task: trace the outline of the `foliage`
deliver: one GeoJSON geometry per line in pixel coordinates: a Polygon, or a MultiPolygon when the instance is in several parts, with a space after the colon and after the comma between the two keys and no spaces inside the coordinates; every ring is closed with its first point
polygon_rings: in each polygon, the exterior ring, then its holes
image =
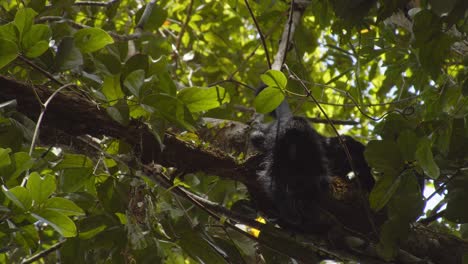
{"type": "MultiPolygon", "coordinates": [[[[195,132],[203,116],[247,122],[252,117],[247,113],[238,111],[236,106],[252,106],[262,113],[268,113],[286,97],[297,114],[313,117],[324,116],[310,97],[315,97],[331,119],[356,120],[360,125],[339,127],[340,131],[369,141],[365,156],[378,181],[369,198],[372,210],[385,210],[388,217],[380,232],[379,254],[386,259],[394,257],[400,241],[405,240],[412,222],[437,212],[424,210],[424,204],[432,201],[421,198],[420,177],[426,178],[426,185],[444,196],[435,209],[446,209],[444,217],[430,225],[459,237],[467,238],[468,204],[468,25],[466,0],[426,1],[420,6],[407,11],[405,1],[313,1],[306,10],[285,63],[288,67],[284,72],[268,71],[266,51],[273,58],[289,14],[289,4],[284,1],[250,1],[254,15],[266,39],[266,50],[262,46],[257,29],[243,1],[160,1],[120,0],[107,2],[55,1],[0,1],[0,74],[28,83],[46,85],[55,90],[65,84],[76,84],[75,88],[63,89],[63,93],[77,93],[94,102],[120,124],[129,125],[132,120],[141,120],[150,126],[155,136],[162,142],[167,127],[195,132]],[[255,100],[252,89],[261,81],[268,85],[255,100]],[[294,76],[298,77],[311,90],[309,94],[294,76]]],[[[121,159],[136,159],[127,143],[115,137],[98,139],[102,154],[76,152],[65,147],[32,145],[37,122],[26,117],[9,104],[1,104],[0,109],[0,170],[2,189],[0,196],[0,263],[18,263],[55,245],[60,245],[59,251],[43,255],[44,262],[83,263],[125,262],[152,263],[253,263],[259,253],[272,262],[285,260],[285,256],[264,247],[257,248],[255,242],[228,228],[188,202],[179,198],[146,176],[136,164],[132,167],[121,159]]],[[[176,183],[227,207],[247,196],[246,189],[236,183],[201,173],[176,176],[176,183]]],[[[322,134],[334,136],[332,128],[327,125],[314,125],[322,134]]]]}

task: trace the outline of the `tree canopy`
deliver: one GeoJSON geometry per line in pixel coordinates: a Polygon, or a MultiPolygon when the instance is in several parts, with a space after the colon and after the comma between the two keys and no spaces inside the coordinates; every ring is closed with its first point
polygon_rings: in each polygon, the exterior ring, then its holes
{"type": "Polygon", "coordinates": [[[323,260],[366,263],[468,263],[468,4],[467,0],[387,1],[382,0],[200,1],[112,0],[106,1],[52,0],[4,1],[0,2],[0,207],[0,263],[317,263],[323,260]],[[249,206],[252,200],[269,210],[259,190],[255,175],[261,163],[249,143],[250,126],[257,112],[267,114],[277,107],[283,99],[288,101],[295,115],[307,117],[315,129],[324,136],[350,135],[366,145],[365,157],[377,182],[369,195],[347,181],[334,180],[333,198],[322,205],[334,227],[322,234],[296,232],[274,225],[272,219],[249,206]],[[269,87],[255,97],[255,88],[263,82],[269,87]]]}

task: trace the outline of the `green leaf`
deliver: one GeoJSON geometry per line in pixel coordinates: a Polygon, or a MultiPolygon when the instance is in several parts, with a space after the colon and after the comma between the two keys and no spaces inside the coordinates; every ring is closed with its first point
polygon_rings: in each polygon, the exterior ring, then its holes
{"type": "Polygon", "coordinates": [[[269,87],[275,87],[285,91],[287,83],[287,79],[285,76],[281,71],[273,70],[268,70],[266,73],[261,75],[260,77],[263,82],[269,87]]]}
{"type": "MultiPolygon", "coordinates": [[[[464,223],[468,223],[468,210],[466,210],[466,206],[468,202],[468,193],[465,188],[457,188],[453,190],[450,190],[446,197],[447,201],[447,207],[446,212],[444,216],[449,220],[460,224],[464,223]]],[[[468,184],[467,179],[463,183],[468,184]]]]}
{"type": "Polygon", "coordinates": [[[103,93],[106,97],[110,104],[111,105],[115,104],[117,103],[119,99],[123,99],[124,98],[124,94],[121,88],[120,83],[119,75],[116,75],[112,76],[107,76],[104,78],[104,82],[102,90],[103,93]]]}
{"type": "Polygon", "coordinates": [[[51,36],[51,32],[50,28],[46,25],[42,24],[33,25],[29,31],[24,34],[22,41],[22,47],[26,56],[30,58],[34,58],[39,56],[43,54],[49,47],[49,40],[51,36]]]}
{"type": "Polygon", "coordinates": [[[416,159],[427,175],[433,179],[437,179],[440,175],[440,171],[438,165],[435,163],[431,149],[431,142],[429,139],[425,138],[421,139],[417,147],[416,154],[416,159]]]}
{"type": "Polygon", "coordinates": [[[134,71],[127,75],[124,81],[124,86],[134,95],[138,98],[140,97],[140,91],[144,83],[145,77],[145,71],[140,69],[141,70],[138,70],[134,71]]]}
{"type": "Polygon", "coordinates": [[[2,68],[14,60],[15,60],[18,55],[19,51],[17,45],[13,42],[9,40],[1,39],[0,40],[0,69],[2,68]]]}
{"type": "Polygon", "coordinates": [[[0,148],[0,168],[2,167],[9,166],[11,163],[10,155],[9,154],[11,151],[11,149],[7,148],[8,149],[0,148]]]}
{"type": "MultiPolygon", "coordinates": [[[[155,5],[153,8],[151,13],[148,19],[144,25],[144,29],[147,30],[157,30],[163,24],[167,17],[167,11],[164,9],[159,5],[155,5]]],[[[143,10],[146,8],[143,8],[139,10],[143,10]]],[[[138,17],[139,21],[140,17],[138,17]]]]}
{"type": "Polygon", "coordinates": [[[130,121],[129,116],[129,108],[125,101],[119,99],[118,103],[106,108],[106,112],[112,117],[112,119],[125,126],[127,126],[128,125],[130,121]]]}
{"type": "Polygon", "coordinates": [[[182,90],[177,94],[177,98],[181,100],[187,107],[192,113],[198,112],[205,111],[216,108],[225,103],[229,102],[230,100],[229,94],[225,90],[225,89],[219,86],[208,88],[202,88],[196,87],[186,88],[182,90]]]}
{"type": "Polygon", "coordinates": [[[176,124],[190,131],[194,131],[194,123],[193,119],[190,114],[190,112],[179,99],[169,95],[165,94],[158,94],[145,97],[142,101],[142,108],[149,112],[162,117],[167,120],[176,124]]]}
{"type": "Polygon", "coordinates": [[[65,193],[75,192],[80,190],[87,184],[94,183],[95,178],[92,173],[93,169],[92,167],[82,168],[69,168],[64,170],[59,176],[59,185],[58,187],[61,192],[67,192],[65,193]]]}
{"type": "Polygon", "coordinates": [[[54,168],[55,170],[59,170],[73,168],[84,168],[82,167],[91,168],[93,165],[93,161],[92,163],[91,159],[84,155],[78,154],[65,154],[63,158],[54,168]]]}
{"type": "Polygon", "coordinates": [[[17,28],[16,27],[13,22],[10,22],[10,23],[3,25],[0,26],[0,39],[8,40],[16,44],[18,41],[18,37],[19,33],[17,28]]]}
{"type": "Polygon", "coordinates": [[[39,56],[43,54],[49,47],[49,43],[46,41],[39,41],[33,46],[28,49],[25,53],[26,56],[30,58],[34,58],[39,56]]]}
{"type": "Polygon", "coordinates": [[[380,234],[380,240],[377,246],[377,250],[378,254],[384,258],[385,260],[389,261],[397,254],[398,250],[398,244],[399,238],[405,236],[407,233],[407,226],[405,226],[405,223],[401,223],[400,219],[388,219],[382,226],[380,234]]]}
{"type": "Polygon", "coordinates": [[[212,243],[201,235],[195,232],[189,232],[184,232],[184,235],[180,239],[179,244],[189,255],[195,259],[198,259],[202,263],[227,263],[225,259],[219,254],[212,243]]]}
{"type": "Polygon", "coordinates": [[[369,165],[377,170],[377,171],[382,172],[387,176],[395,177],[400,174],[404,166],[404,162],[400,153],[397,143],[391,140],[384,140],[378,141],[374,140],[369,142],[367,146],[364,154],[367,161],[369,165]]]}
{"type": "Polygon", "coordinates": [[[19,186],[14,187],[10,189],[3,185],[2,188],[3,193],[17,206],[23,210],[26,211],[30,209],[32,205],[32,198],[29,192],[26,188],[19,186]]]}
{"type": "Polygon", "coordinates": [[[386,205],[393,195],[397,189],[400,184],[400,177],[382,176],[376,183],[369,196],[370,207],[375,211],[379,211],[386,205]]]}
{"type": "Polygon", "coordinates": [[[388,210],[388,218],[399,218],[406,222],[408,226],[418,218],[423,212],[425,205],[419,184],[416,176],[412,170],[407,170],[398,178],[401,178],[401,181],[395,193],[389,203],[388,210]]]}
{"type": "Polygon", "coordinates": [[[32,26],[34,22],[34,19],[37,14],[33,9],[29,8],[22,8],[17,11],[17,12],[14,19],[14,23],[20,34],[20,36],[22,36],[31,29],[32,26]]]}
{"type": "Polygon", "coordinates": [[[55,63],[56,68],[60,71],[64,71],[68,70],[73,69],[82,65],[83,63],[83,57],[80,51],[75,45],[73,38],[69,37],[64,37],[58,47],[55,63]]]}
{"type": "Polygon", "coordinates": [[[11,160],[11,164],[9,166],[1,167],[0,169],[0,173],[7,182],[8,187],[11,183],[12,184],[16,185],[15,179],[19,177],[20,175],[26,171],[31,168],[34,163],[34,162],[31,158],[28,153],[22,152],[17,152],[10,156],[11,160]]]}
{"type": "Polygon", "coordinates": [[[45,209],[57,212],[67,216],[75,216],[84,215],[84,211],[72,201],[61,197],[52,197],[46,201],[44,205],[44,209],[45,209]]]}
{"type": "Polygon", "coordinates": [[[253,103],[256,110],[258,112],[265,114],[271,112],[278,107],[285,98],[283,92],[279,89],[275,87],[268,87],[264,89],[255,97],[255,98],[253,103]]]}
{"type": "Polygon", "coordinates": [[[56,186],[55,177],[51,175],[46,175],[42,178],[36,171],[30,174],[27,182],[26,187],[29,191],[35,204],[35,206],[41,204],[48,199],[49,196],[56,190],[56,186]]]}
{"type": "Polygon", "coordinates": [[[88,53],[96,51],[106,46],[106,45],[114,43],[114,41],[110,35],[105,31],[99,28],[85,28],[77,31],[74,36],[75,40],[75,45],[80,49],[82,53],[88,53]]]}
{"type": "Polygon", "coordinates": [[[402,158],[406,161],[414,161],[415,159],[415,154],[417,146],[418,139],[413,131],[409,130],[404,130],[406,131],[401,132],[399,136],[397,141],[400,152],[402,154],[402,158]]]}
{"type": "Polygon", "coordinates": [[[96,57],[95,56],[96,67],[105,73],[111,75],[116,75],[120,73],[122,68],[121,62],[119,57],[114,54],[102,53],[98,53],[96,57]]]}
{"type": "Polygon", "coordinates": [[[37,219],[45,222],[58,232],[65,237],[72,237],[76,236],[77,232],[76,226],[74,222],[70,218],[63,214],[59,213],[55,211],[45,209],[40,211],[36,213],[31,213],[32,216],[37,219]]]}

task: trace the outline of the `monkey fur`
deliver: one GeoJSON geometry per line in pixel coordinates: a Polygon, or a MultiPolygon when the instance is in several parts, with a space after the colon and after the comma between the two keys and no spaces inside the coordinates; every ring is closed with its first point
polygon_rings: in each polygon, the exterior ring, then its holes
{"type": "MultiPolygon", "coordinates": [[[[321,135],[310,125],[307,119],[293,115],[285,100],[272,114],[276,119],[267,125],[260,122],[255,123],[251,135],[252,145],[262,154],[262,162],[257,173],[258,180],[261,189],[272,203],[276,214],[271,216],[280,226],[284,226],[294,229],[299,229],[305,224],[309,226],[319,225],[320,219],[320,198],[324,192],[328,192],[328,188],[330,176],[347,177],[352,170],[345,152],[338,137],[332,137],[328,138],[321,135]]],[[[348,136],[342,136],[343,141],[351,155],[356,174],[353,180],[357,179],[362,189],[369,192],[375,183],[364,157],[364,145],[348,136]]]]}

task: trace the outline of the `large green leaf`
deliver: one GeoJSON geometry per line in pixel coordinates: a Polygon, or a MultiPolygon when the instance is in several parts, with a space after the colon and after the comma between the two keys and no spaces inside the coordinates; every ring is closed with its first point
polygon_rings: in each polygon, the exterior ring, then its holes
{"type": "Polygon", "coordinates": [[[32,58],[38,57],[44,53],[49,47],[49,40],[51,36],[51,32],[50,28],[46,25],[42,24],[32,25],[31,30],[30,30],[24,34],[22,41],[22,47],[26,56],[32,58]]]}
{"type": "Polygon", "coordinates": [[[286,89],[287,81],[287,79],[284,74],[280,71],[274,70],[268,70],[266,73],[261,75],[260,77],[263,82],[269,87],[274,87],[278,88],[282,90],[286,89]]]}
{"type": "Polygon", "coordinates": [[[116,121],[121,124],[125,126],[129,124],[130,121],[129,116],[129,108],[125,101],[121,100],[120,99],[117,103],[107,108],[106,109],[107,113],[116,121]]]}
{"type": "Polygon", "coordinates": [[[34,206],[41,204],[48,199],[49,196],[56,190],[56,186],[55,177],[51,175],[46,175],[42,178],[36,171],[30,174],[27,182],[26,187],[29,191],[34,201],[34,206]]]}
{"type": "Polygon", "coordinates": [[[84,53],[88,53],[93,52],[99,50],[103,48],[107,45],[114,43],[114,41],[110,35],[105,31],[99,28],[85,28],[77,31],[74,36],[76,46],[84,53]]]}
{"type": "Polygon", "coordinates": [[[75,168],[81,168],[86,167],[84,168],[89,168],[93,166],[93,163],[90,158],[84,155],[78,154],[65,154],[63,158],[54,168],[56,170],[66,169],[75,168]]]}
{"type": "Polygon", "coordinates": [[[413,161],[415,158],[415,154],[417,146],[418,140],[415,133],[413,131],[409,130],[404,130],[406,131],[401,132],[397,140],[398,146],[402,155],[402,158],[406,161],[413,161]]]}
{"type": "Polygon", "coordinates": [[[102,89],[103,94],[105,95],[111,106],[112,105],[117,103],[119,99],[123,99],[124,98],[124,94],[121,88],[120,83],[120,77],[119,75],[115,75],[113,76],[106,76],[104,79],[104,83],[102,89]]]}
{"type": "Polygon", "coordinates": [[[255,108],[257,112],[265,114],[271,112],[278,107],[285,98],[283,92],[279,89],[275,87],[268,87],[264,89],[256,96],[253,103],[255,108]]]}
{"type": "Polygon", "coordinates": [[[125,79],[124,82],[125,87],[134,95],[138,98],[140,97],[140,91],[144,83],[145,77],[145,71],[140,69],[139,69],[128,74],[125,79]]]}
{"type": "Polygon", "coordinates": [[[2,190],[5,195],[6,196],[17,206],[20,208],[25,211],[30,209],[32,205],[32,198],[29,192],[26,188],[19,186],[14,187],[10,189],[9,190],[6,186],[2,186],[2,190]]]}
{"type": "Polygon", "coordinates": [[[38,212],[32,213],[30,214],[38,220],[41,220],[48,224],[63,236],[66,237],[72,237],[76,236],[77,232],[76,226],[74,222],[70,218],[63,214],[52,210],[45,209],[38,212]]]}
{"type": "Polygon", "coordinates": [[[57,212],[67,216],[75,216],[84,215],[84,214],[83,210],[72,201],[61,197],[52,197],[47,200],[44,205],[45,209],[57,212]]]}
{"type": "Polygon", "coordinates": [[[11,149],[8,149],[0,148],[0,168],[2,167],[9,166],[11,163],[10,155],[9,154],[11,151],[11,149]]]}
{"type": "Polygon", "coordinates": [[[423,169],[426,174],[433,179],[437,179],[440,175],[440,171],[438,165],[435,163],[431,149],[431,142],[429,139],[425,138],[425,139],[420,140],[416,151],[416,158],[420,165],[423,169]]]}
{"type": "Polygon", "coordinates": [[[1,39],[0,40],[0,69],[2,68],[14,60],[15,60],[19,53],[19,51],[17,45],[13,42],[9,40],[1,39]]]}
{"type": "Polygon", "coordinates": [[[0,39],[8,40],[13,42],[14,43],[18,43],[18,37],[19,33],[18,30],[13,22],[11,22],[0,26],[0,39]]]}
{"type": "Polygon", "coordinates": [[[31,29],[32,26],[34,22],[34,19],[37,14],[33,9],[29,8],[22,8],[17,11],[17,12],[14,19],[14,23],[18,30],[20,34],[20,36],[22,36],[31,29]]]}
{"type": "Polygon", "coordinates": [[[377,181],[369,196],[370,207],[375,211],[379,211],[386,205],[393,195],[397,189],[400,184],[401,178],[399,177],[384,176],[377,180],[377,181]]]}
{"type": "Polygon", "coordinates": [[[382,140],[378,141],[374,140],[369,142],[367,146],[364,154],[367,161],[370,166],[383,173],[387,176],[395,177],[401,172],[404,166],[404,162],[399,149],[397,143],[391,140],[382,140]]]}
{"type": "Polygon", "coordinates": [[[9,186],[16,185],[16,180],[20,175],[26,171],[31,168],[34,163],[34,162],[31,158],[28,153],[22,152],[17,152],[10,156],[11,160],[11,164],[9,166],[1,167],[0,170],[0,175],[2,175],[5,181],[6,179],[7,181],[7,185],[9,186]]]}
{"type": "Polygon", "coordinates": [[[196,87],[186,88],[180,91],[177,96],[187,107],[191,112],[197,112],[206,111],[211,109],[216,108],[225,103],[229,102],[230,100],[229,94],[225,90],[225,89],[219,86],[208,88],[204,88],[196,87]]]}

